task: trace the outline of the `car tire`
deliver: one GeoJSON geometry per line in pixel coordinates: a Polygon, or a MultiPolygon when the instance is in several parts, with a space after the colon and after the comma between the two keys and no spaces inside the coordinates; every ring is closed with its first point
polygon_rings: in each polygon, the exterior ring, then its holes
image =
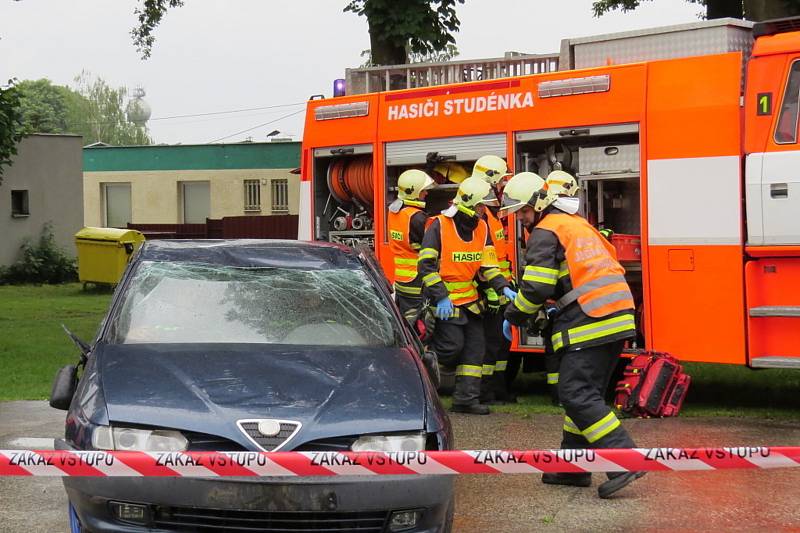
{"type": "Polygon", "coordinates": [[[446,514],[445,521],[441,529],[441,533],[452,533],[453,529],[454,516],[455,512],[455,498],[453,497],[448,505],[448,508],[446,514]]]}

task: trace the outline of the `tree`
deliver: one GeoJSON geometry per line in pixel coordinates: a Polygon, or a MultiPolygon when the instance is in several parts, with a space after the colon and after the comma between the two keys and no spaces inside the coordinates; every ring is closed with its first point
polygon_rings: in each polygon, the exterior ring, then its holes
{"type": "MultiPolygon", "coordinates": [[[[756,21],[800,15],[800,0],[686,0],[692,3],[703,5],[706,9],[705,18],[712,19],[728,17],[737,18],[745,18],[756,21]]],[[[643,0],[598,0],[593,3],[594,16],[600,16],[610,11],[619,9],[624,12],[636,9],[643,0]]]]}
{"type": "Polygon", "coordinates": [[[127,91],[124,87],[114,89],[100,78],[93,79],[89,73],[85,72],[75,78],[76,89],[64,86],[56,85],[46,79],[21,81],[17,86],[23,133],[69,133],[83,136],[85,144],[100,142],[117,145],[148,144],[152,143],[145,128],[128,122],[124,107],[127,91]]]}
{"type": "MultiPolygon", "coordinates": [[[[463,4],[465,0],[349,0],[343,11],[367,17],[369,29],[372,61],[375,65],[402,64],[407,62],[409,53],[426,55],[447,50],[447,45],[456,42],[452,34],[459,30],[460,23],[455,10],[456,4],[463,4]]],[[[135,44],[143,59],[150,57],[155,38],[153,32],[169,9],[183,6],[183,0],[140,0],[142,5],[135,10],[139,23],[131,32],[135,44]]]]}
{"type": "Polygon", "coordinates": [[[400,2],[393,0],[352,0],[343,10],[367,17],[370,39],[371,60],[374,65],[407,64],[409,54],[428,55],[446,50],[448,44],[454,44],[455,40],[452,34],[459,30],[460,23],[455,10],[456,4],[463,4],[465,0],[407,0],[400,2]]]}
{"type": "Polygon", "coordinates": [[[20,98],[20,109],[24,133],[68,133],[72,132],[75,121],[78,117],[74,109],[74,102],[82,97],[67,87],[55,85],[48,79],[41,79],[37,80],[23,80],[16,85],[20,98]]]}
{"type": "MultiPolygon", "coordinates": [[[[412,53],[408,54],[408,63],[446,62],[454,59],[461,54],[455,44],[448,44],[444,50],[431,53],[432,54],[422,54],[412,53]]],[[[360,56],[366,60],[359,66],[363,68],[375,66],[373,62],[370,49],[366,49],[361,52],[360,56]]]]}
{"type": "Polygon", "coordinates": [[[73,100],[70,105],[76,106],[74,110],[81,119],[73,125],[74,132],[83,135],[85,144],[97,142],[102,142],[114,145],[135,145],[152,144],[152,140],[149,136],[145,127],[141,127],[128,121],[125,112],[124,103],[127,96],[127,91],[124,87],[112,88],[101,78],[93,78],[89,73],[84,71],[81,75],[75,78],[76,88],[81,98],[73,100]]]}
{"type": "Polygon", "coordinates": [[[0,84],[0,185],[2,184],[3,172],[3,167],[11,165],[13,156],[17,154],[17,145],[22,137],[22,129],[19,97],[19,93],[14,84],[14,80],[9,80],[5,87],[0,84]]]}

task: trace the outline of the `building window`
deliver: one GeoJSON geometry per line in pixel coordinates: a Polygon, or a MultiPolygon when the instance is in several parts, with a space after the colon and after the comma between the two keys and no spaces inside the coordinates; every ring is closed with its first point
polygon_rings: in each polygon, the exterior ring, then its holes
{"type": "Polygon", "coordinates": [[[30,215],[29,206],[29,197],[28,190],[11,190],[12,212],[12,217],[26,217],[30,215]]]}
{"type": "Polygon", "coordinates": [[[260,180],[253,179],[251,180],[244,180],[244,212],[261,212],[260,184],[260,180]]]}
{"type": "Polygon", "coordinates": [[[102,185],[103,190],[104,216],[104,226],[109,227],[122,228],[126,228],[131,221],[131,183],[107,183],[102,185]]]}
{"type": "Polygon", "coordinates": [[[193,181],[189,182],[180,182],[180,188],[182,200],[183,224],[195,223],[199,224],[206,223],[206,219],[210,217],[210,183],[206,181],[193,181]]]}
{"type": "Polygon", "coordinates": [[[288,179],[273,179],[271,182],[271,194],[272,192],[271,209],[272,213],[289,213],[288,198],[288,179]]]}

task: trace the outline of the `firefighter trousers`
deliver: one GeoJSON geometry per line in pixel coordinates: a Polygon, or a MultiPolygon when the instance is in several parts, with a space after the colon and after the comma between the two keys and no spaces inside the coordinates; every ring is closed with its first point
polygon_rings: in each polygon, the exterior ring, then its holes
{"type": "Polygon", "coordinates": [[[552,325],[548,323],[548,326],[542,330],[541,335],[544,341],[544,362],[545,366],[547,387],[551,397],[552,402],[556,405],[560,404],[558,396],[559,372],[561,361],[561,353],[554,351],[551,340],[552,330],[552,325]]]}
{"type": "Polygon", "coordinates": [[[432,345],[438,357],[440,364],[449,369],[455,368],[455,389],[453,393],[453,405],[473,405],[479,403],[482,368],[485,346],[483,324],[481,317],[461,307],[459,311],[459,317],[445,321],[437,319],[433,336],[432,345]]]}
{"type": "Polygon", "coordinates": [[[494,393],[498,399],[503,399],[507,396],[506,373],[511,344],[502,333],[505,306],[501,306],[500,311],[493,313],[488,313],[483,317],[485,342],[486,348],[483,363],[482,393],[494,393]]]}
{"type": "Polygon", "coordinates": [[[562,449],[582,448],[628,448],[635,447],[635,443],[623,427],[613,411],[605,403],[604,396],[623,346],[622,340],[601,345],[562,353],[559,371],[559,382],[558,386],[559,398],[566,412],[563,431],[562,449]]]}
{"type": "Polygon", "coordinates": [[[395,302],[402,315],[411,323],[416,317],[423,304],[423,300],[421,296],[412,296],[400,293],[399,291],[395,291],[395,302]]]}

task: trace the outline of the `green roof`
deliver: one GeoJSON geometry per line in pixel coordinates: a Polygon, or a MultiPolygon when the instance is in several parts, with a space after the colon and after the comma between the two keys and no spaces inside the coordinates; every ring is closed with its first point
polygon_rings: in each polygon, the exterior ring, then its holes
{"type": "Polygon", "coordinates": [[[198,145],[164,145],[109,147],[100,146],[83,148],[83,171],[132,171],[177,170],[256,169],[274,169],[295,168],[299,166],[301,146],[300,142],[271,142],[265,143],[214,144],[198,145]]]}

